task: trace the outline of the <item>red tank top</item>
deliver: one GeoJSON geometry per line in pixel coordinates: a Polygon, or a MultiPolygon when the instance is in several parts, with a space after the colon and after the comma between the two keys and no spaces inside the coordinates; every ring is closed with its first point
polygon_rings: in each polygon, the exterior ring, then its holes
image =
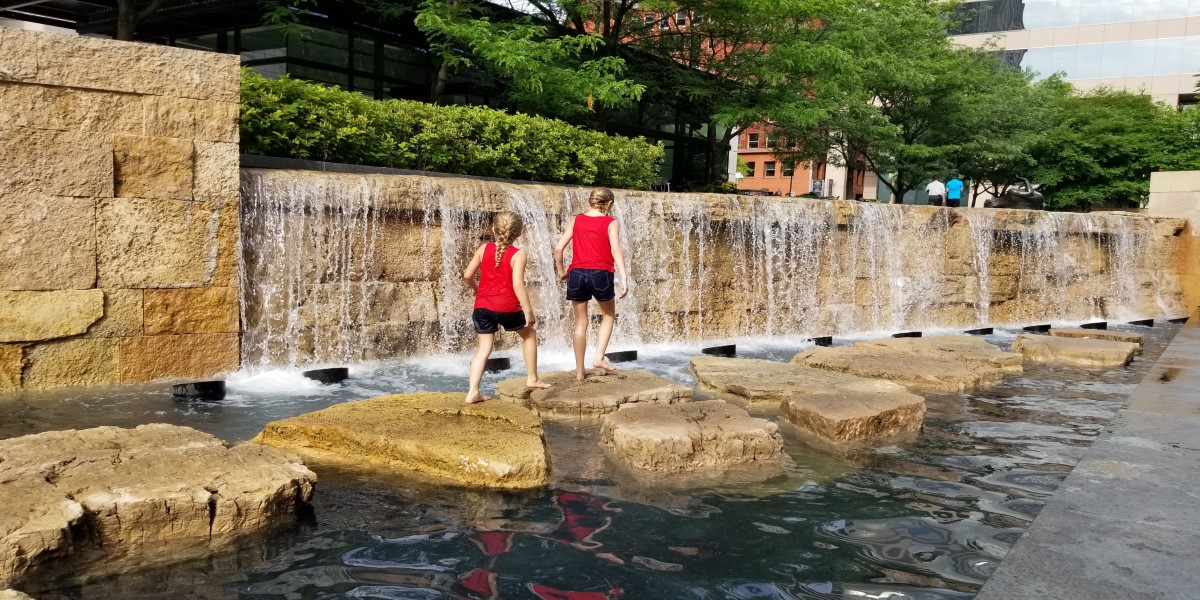
{"type": "Polygon", "coordinates": [[[485,246],[480,267],[479,281],[476,293],[474,308],[482,308],[498,312],[521,312],[522,308],[513,288],[513,271],[510,260],[519,249],[511,245],[505,249],[498,267],[495,263],[495,255],[496,247],[494,243],[489,243],[485,246]]]}
{"type": "Polygon", "coordinates": [[[608,234],[608,227],[615,219],[608,216],[601,216],[595,217],[582,214],[576,216],[573,227],[572,240],[572,260],[569,270],[576,269],[586,269],[605,270],[611,272],[615,271],[615,262],[613,256],[608,234]]]}

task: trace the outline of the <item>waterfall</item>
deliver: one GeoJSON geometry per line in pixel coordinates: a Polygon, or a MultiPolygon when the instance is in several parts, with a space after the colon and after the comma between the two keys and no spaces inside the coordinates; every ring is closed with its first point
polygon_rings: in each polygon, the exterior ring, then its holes
{"type": "MultiPolygon", "coordinates": [[[[630,270],[630,296],[620,301],[613,351],[658,342],[713,340],[740,336],[821,335],[994,324],[1168,316],[1181,313],[1179,282],[1169,274],[1169,238],[1157,234],[1154,219],[1117,213],[1074,214],[986,209],[956,209],[759,197],[621,191],[614,208],[630,270]]],[[[589,189],[440,177],[348,174],[247,169],[243,172],[242,275],[243,363],[251,367],[464,351],[474,343],[469,318],[473,298],[460,273],[488,232],[492,213],[508,209],[522,216],[526,231],[515,243],[529,253],[527,281],[543,346],[568,350],[574,315],[553,266],[552,248],[571,216],[586,209],[589,189]]]]}

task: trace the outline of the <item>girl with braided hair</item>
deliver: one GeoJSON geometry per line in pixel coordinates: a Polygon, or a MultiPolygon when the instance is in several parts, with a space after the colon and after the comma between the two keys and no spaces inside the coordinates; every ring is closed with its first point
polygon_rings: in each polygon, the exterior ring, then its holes
{"type": "Polygon", "coordinates": [[[540,381],[537,371],[537,354],[536,321],[526,288],[524,278],[528,254],[511,244],[523,233],[523,224],[519,216],[505,210],[494,217],[492,228],[494,241],[481,245],[475,252],[462,277],[476,292],[472,318],[477,337],[477,350],[470,366],[470,383],[465,402],[471,404],[491,399],[481,394],[480,387],[486,363],[494,347],[494,337],[501,326],[507,331],[517,332],[523,342],[523,353],[527,369],[527,387],[534,389],[550,388],[549,384],[540,381]]]}

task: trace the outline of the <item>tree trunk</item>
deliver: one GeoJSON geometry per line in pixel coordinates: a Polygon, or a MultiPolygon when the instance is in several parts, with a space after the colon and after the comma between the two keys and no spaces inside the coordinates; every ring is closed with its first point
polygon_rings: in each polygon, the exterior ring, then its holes
{"type": "Polygon", "coordinates": [[[439,64],[437,72],[432,82],[431,89],[431,95],[430,102],[434,104],[440,104],[448,78],[448,71],[445,60],[439,60],[439,64]]]}
{"type": "Polygon", "coordinates": [[[117,26],[115,39],[123,41],[133,41],[136,28],[137,13],[136,0],[118,0],[118,7],[117,26]]]}

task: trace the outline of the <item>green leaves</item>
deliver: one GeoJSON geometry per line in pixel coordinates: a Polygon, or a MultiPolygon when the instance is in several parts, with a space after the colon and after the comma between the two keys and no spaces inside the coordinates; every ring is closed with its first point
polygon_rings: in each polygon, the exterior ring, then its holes
{"type": "Polygon", "coordinates": [[[646,189],[656,180],[665,150],[644,140],[612,136],[549,119],[509,113],[484,107],[440,106],[401,100],[375,101],[358,94],[284,77],[275,81],[245,68],[242,74],[241,137],[243,153],[505,178],[638,189],[646,189]]]}

